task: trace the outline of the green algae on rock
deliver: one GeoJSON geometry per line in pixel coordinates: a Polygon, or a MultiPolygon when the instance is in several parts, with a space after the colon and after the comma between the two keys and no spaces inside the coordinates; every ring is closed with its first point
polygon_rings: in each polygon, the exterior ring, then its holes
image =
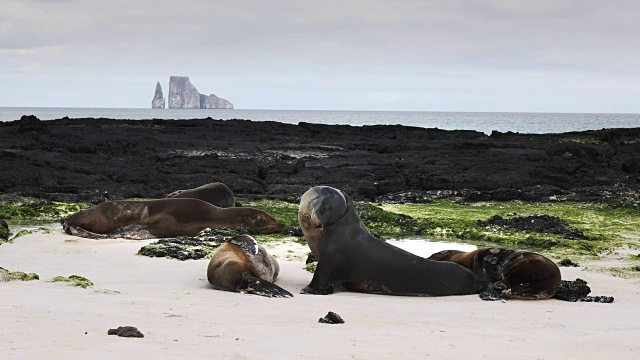
{"type": "Polygon", "coordinates": [[[411,216],[406,214],[389,211],[374,204],[365,202],[355,202],[355,209],[362,221],[369,231],[383,236],[388,235],[421,235],[427,230],[428,226],[426,222],[416,220],[411,216]]]}
{"type": "Polygon", "coordinates": [[[279,200],[267,199],[260,199],[250,200],[242,198],[236,198],[237,201],[243,204],[243,207],[250,207],[259,209],[265,211],[282,223],[287,227],[299,227],[298,216],[298,204],[295,204],[279,200]]]}
{"type": "Polygon", "coordinates": [[[61,282],[65,283],[70,286],[80,287],[85,288],[90,287],[94,285],[90,280],[81,276],[75,275],[70,275],[69,277],[57,276],[48,281],[53,282],[61,282]]]}
{"type": "Polygon", "coordinates": [[[212,257],[216,249],[223,243],[239,235],[248,233],[247,229],[240,228],[233,230],[224,228],[214,229],[207,228],[200,232],[195,237],[181,236],[174,238],[164,238],[142,247],[137,254],[141,256],[174,258],[182,261],[187,260],[194,260],[212,257]]]}
{"type": "Polygon", "coordinates": [[[317,262],[310,262],[305,265],[303,269],[311,273],[315,273],[317,266],[317,262]]]}
{"type": "Polygon", "coordinates": [[[0,282],[19,281],[26,281],[39,280],[39,275],[32,273],[26,273],[19,271],[12,272],[4,268],[0,267],[0,282]]]}
{"type": "Polygon", "coordinates": [[[48,200],[14,195],[0,194],[0,218],[6,219],[19,220],[25,219],[32,220],[48,220],[55,221],[66,218],[79,211],[93,206],[87,203],[67,203],[52,201],[48,200]]]}
{"type": "Polygon", "coordinates": [[[558,252],[559,256],[566,251],[587,255],[597,255],[601,253],[629,243],[629,239],[624,238],[623,233],[639,233],[638,209],[628,208],[614,208],[604,204],[577,203],[573,202],[547,203],[501,202],[486,202],[470,204],[457,204],[453,198],[448,199],[438,200],[431,204],[385,204],[381,206],[385,210],[410,216],[419,222],[424,222],[428,225],[423,234],[429,236],[455,237],[479,245],[492,245],[558,252]],[[494,226],[483,227],[478,225],[478,220],[490,218],[496,215],[503,217],[522,217],[531,216],[541,214],[557,217],[566,222],[570,228],[581,230],[587,239],[566,239],[562,235],[531,232],[494,226]]]}
{"type": "Polygon", "coordinates": [[[11,234],[8,225],[5,220],[0,219],[0,243],[5,242],[7,242],[11,234]]]}

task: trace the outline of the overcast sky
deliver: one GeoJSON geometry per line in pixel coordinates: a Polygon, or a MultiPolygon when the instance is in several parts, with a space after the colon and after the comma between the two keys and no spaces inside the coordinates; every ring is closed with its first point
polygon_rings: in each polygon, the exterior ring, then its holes
{"type": "Polygon", "coordinates": [[[243,0],[223,1],[207,0],[155,1],[137,0],[0,0],[0,106],[109,107],[149,107],[158,80],[167,96],[169,75],[188,76],[201,93],[215,93],[243,109],[288,109],[581,112],[617,112],[640,113],[640,0],[446,0],[368,0],[295,0],[285,1],[243,0]]]}

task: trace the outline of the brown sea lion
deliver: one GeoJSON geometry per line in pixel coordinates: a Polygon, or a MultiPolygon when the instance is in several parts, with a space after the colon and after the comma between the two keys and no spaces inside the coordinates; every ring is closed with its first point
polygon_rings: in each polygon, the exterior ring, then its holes
{"type": "Polygon", "coordinates": [[[248,293],[270,297],[292,297],[292,294],[273,283],[279,275],[279,265],[275,258],[266,252],[263,246],[257,244],[256,240],[248,235],[241,235],[219,246],[209,263],[207,270],[207,277],[209,282],[215,289],[248,293]]]}
{"type": "Polygon", "coordinates": [[[498,248],[485,248],[467,252],[456,250],[447,250],[436,253],[430,256],[430,260],[454,262],[470,269],[478,275],[486,277],[488,282],[485,287],[485,300],[494,300],[498,298],[515,299],[548,299],[554,296],[561,283],[561,275],[558,266],[552,261],[540,254],[512,249],[498,248]]]}
{"type": "Polygon", "coordinates": [[[156,238],[182,236],[194,236],[207,227],[212,228],[231,228],[244,227],[260,233],[276,233],[282,231],[284,225],[262,210],[251,208],[221,208],[210,204],[201,200],[189,198],[171,198],[164,199],[141,201],[116,201],[104,202],[89,209],[83,210],[69,217],[63,224],[63,228],[68,234],[96,239],[118,237],[137,239],[156,238]]]}
{"type": "Polygon", "coordinates": [[[219,207],[226,208],[234,207],[240,205],[236,202],[232,190],[226,185],[219,182],[211,183],[192,189],[178,190],[165,196],[165,198],[193,198],[198,199],[219,207]]]}
{"type": "Polygon", "coordinates": [[[311,284],[302,289],[302,293],[315,294],[331,294],[337,286],[342,286],[349,290],[377,294],[427,296],[459,295],[480,293],[482,285],[482,279],[469,270],[457,264],[428,260],[410,253],[376,238],[366,229],[356,212],[351,198],[338,189],[326,186],[317,186],[309,190],[302,196],[299,211],[299,220],[302,230],[312,252],[318,262],[311,284]]]}

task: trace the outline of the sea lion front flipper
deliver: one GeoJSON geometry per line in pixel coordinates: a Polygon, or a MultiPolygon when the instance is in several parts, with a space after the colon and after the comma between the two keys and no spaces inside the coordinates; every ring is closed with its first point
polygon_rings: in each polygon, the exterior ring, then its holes
{"type": "Polygon", "coordinates": [[[333,293],[335,288],[334,286],[330,286],[326,288],[314,287],[310,284],[301,290],[301,294],[323,295],[329,295],[333,293]]]}
{"type": "Polygon", "coordinates": [[[106,239],[110,237],[104,234],[100,234],[92,232],[80,227],[67,225],[66,222],[63,226],[64,232],[70,235],[86,238],[93,239],[106,239]]]}
{"type": "Polygon", "coordinates": [[[483,280],[484,284],[479,295],[482,300],[488,301],[492,301],[499,300],[500,296],[500,292],[494,287],[494,282],[488,272],[483,268],[483,280]]]}
{"type": "Polygon", "coordinates": [[[333,293],[336,286],[342,285],[342,282],[336,282],[332,271],[333,264],[327,262],[327,259],[322,261],[318,261],[312,280],[306,287],[302,289],[300,293],[304,294],[321,295],[328,295],[333,293]]]}
{"type": "Polygon", "coordinates": [[[243,292],[268,297],[284,298],[293,297],[291,293],[269,281],[259,278],[250,276],[246,274],[243,274],[242,280],[238,286],[237,290],[243,292]]]}

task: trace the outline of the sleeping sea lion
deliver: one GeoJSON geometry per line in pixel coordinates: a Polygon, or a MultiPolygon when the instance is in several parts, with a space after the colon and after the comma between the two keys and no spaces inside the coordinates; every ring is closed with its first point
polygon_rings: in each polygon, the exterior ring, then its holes
{"type": "Polygon", "coordinates": [[[479,276],[488,275],[483,300],[494,300],[498,298],[515,299],[548,299],[554,296],[561,283],[561,275],[558,266],[552,261],[540,254],[517,250],[501,248],[485,248],[467,252],[456,250],[447,250],[436,253],[430,256],[430,260],[454,262],[470,269],[479,276]]]}
{"type": "Polygon", "coordinates": [[[483,281],[471,271],[457,264],[428,260],[389,244],[374,237],[365,227],[356,212],[351,198],[340,190],[326,186],[317,186],[309,190],[302,196],[299,211],[299,220],[302,230],[310,248],[318,263],[311,283],[303,289],[301,293],[316,294],[331,294],[337,286],[344,286],[347,290],[378,294],[428,296],[459,295],[480,293],[483,281]]]}
{"type": "Polygon", "coordinates": [[[283,230],[284,225],[262,210],[251,208],[221,208],[210,204],[201,200],[189,198],[170,198],[164,199],[141,201],[111,201],[102,203],[89,209],[83,210],[69,217],[63,224],[63,228],[66,233],[73,235],[98,239],[106,238],[119,237],[138,239],[186,236],[194,236],[207,227],[212,228],[230,228],[245,227],[262,234],[277,233],[283,230]]]}
{"type": "Polygon", "coordinates": [[[279,264],[271,255],[267,253],[263,246],[259,245],[254,238],[248,235],[241,235],[221,245],[217,250],[208,265],[207,272],[208,281],[215,289],[231,291],[243,292],[270,297],[292,297],[292,294],[273,283],[279,274],[279,264]]]}
{"type": "Polygon", "coordinates": [[[237,206],[233,192],[225,183],[216,182],[214,183],[210,183],[193,189],[177,190],[165,196],[165,198],[193,198],[198,199],[219,207],[226,208],[237,206]]]}

